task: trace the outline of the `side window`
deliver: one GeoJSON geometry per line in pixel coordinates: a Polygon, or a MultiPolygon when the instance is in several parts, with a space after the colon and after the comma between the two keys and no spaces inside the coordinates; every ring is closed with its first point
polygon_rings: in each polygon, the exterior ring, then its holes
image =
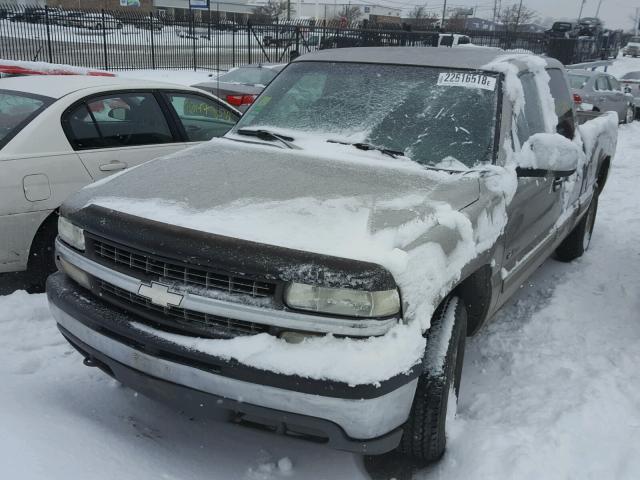
{"type": "Polygon", "coordinates": [[[605,91],[609,90],[609,84],[606,77],[604,76],[600,76],[596,78],[595,86],[596,90],[601,91],[605,91]]]}
{"type": "Polygon", "coordinates": [[[551,79],[549,83],[552,96],[554,100],[556,114],[558,118],[558,123],[556,132],[572,140],[575,134],[575,123],[573,109],[573,100],[565,77],[562,71],[557,69],[551,69],[547,71],[551,79]]]}
{"type": "Polygon", "coordinates": [[[77,149],[124,147],[157,144],[170,143],[175,141],[164,115],[153,94],[149,93],[128,93],[122,94],[89,98],[86,102],[67,114],[63,119],[70,143],[77,149]]]}
{"type": "Polygon", "coordinates": [[[516,119],[516,126],[518,138],[520,145],[524,144],[531,135],[545,132],[544,120],[541,103],[539,95],[533,74],[527,73],[520,76],[524,92],[525,103],[523,112],[519,113],[516,119]]]}
{"type": "Polygon", "coordinates": [[[619,82],[613,77],[608,77],[609,83],[610,85],[610,89],[616,91],[621,91],[621,88],[619,82]]]}
{"type": "Polygon", "coordinates": [[[234,112],[222,105],[210,99],[198,95],[180,94],[167,94],[168,98],[176,113],[187,135],[188,141],[207,141],[215,137],[221,137],[234,126],[240,117],[234,112]]]}
{"type": "Polygon", "coordinates": [[[98,131],[92,115],[84,102],[66,115],[64,121],[66,125],[66,133],[69,141],[74,149],[78,150],[103,147],[102,139],[98,131]]]}

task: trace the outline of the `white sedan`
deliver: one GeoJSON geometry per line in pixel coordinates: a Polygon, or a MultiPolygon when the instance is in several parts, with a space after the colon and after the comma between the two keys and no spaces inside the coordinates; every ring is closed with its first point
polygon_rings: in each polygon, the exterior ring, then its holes
{"type": "Polygon", "coordinates": [[[0,272],[27,272],[18,276],[27,279],[21,286],[36,291],[42,288],[44,279],[55,267],[51,248],[56,234],[57,208],[71,194],[90,183],[127,168],[225,134],[239,119],[240,113],[232,107],[202,90],[172,84],[122,79],[114,77],[60,76],[32,76],[0,79],[0,272]]]}

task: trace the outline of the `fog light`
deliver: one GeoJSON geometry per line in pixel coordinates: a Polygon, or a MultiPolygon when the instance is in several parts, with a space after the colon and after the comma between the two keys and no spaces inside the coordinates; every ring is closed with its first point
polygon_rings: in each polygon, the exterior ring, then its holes
{"type": "Polygon", "coordinates": [[[285,331],[280,334],[280,337],[288,343],[297,344],[302,343],[306,339],[321,336],[318,334],[312,333],[308,333],[289,331],[285,331]]]}
{"type": "Polygon", "coordinates": [[[67,261],[63,257],[58,257],[59,264],[63,272],[80,285],[88,289],[91,289],[91,284],[90,279],[87,273],[67,261]]]}

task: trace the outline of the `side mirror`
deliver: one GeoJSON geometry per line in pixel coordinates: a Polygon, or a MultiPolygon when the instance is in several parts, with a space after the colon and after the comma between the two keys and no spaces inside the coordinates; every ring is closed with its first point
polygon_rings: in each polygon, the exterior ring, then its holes
{"type": "Polygon", "coordinates": [[[112,109],[108,112],[108,116],[116,120],[123,121],[127,119],[128,109],[127,109],[123,107],[117,107],[112,109]]]}
{"type": "Polygon", "coordinates": [[[516,170],[518,177],[567,177],[572,175],[577,169],[584,152],[574,142],[559,134],[542,133],[533,135],[524,144],[520,152],[516,155],[517,161],[516,170]]]}

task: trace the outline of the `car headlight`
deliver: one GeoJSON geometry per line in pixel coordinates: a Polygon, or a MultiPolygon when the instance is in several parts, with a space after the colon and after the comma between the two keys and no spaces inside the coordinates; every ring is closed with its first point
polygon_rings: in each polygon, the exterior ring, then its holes
{"type": "Polygon", "coordinates": [[[84,251],[85,249],[84,231],[73,224],[63,216],[59,216],[58,221],[58,233],[61,239],[66,243],[79,250],[84,251]]]}
{"type": "Polygon", "coordinates": [[[290,308],[345,316],[360,317],[384,317],[398,314],[400,310],[400,299],[397,289],[380,291],[366,291],[342,288],[330,288],[297,283],[290,283],[285,291],[285,302],[290,308]]]}

